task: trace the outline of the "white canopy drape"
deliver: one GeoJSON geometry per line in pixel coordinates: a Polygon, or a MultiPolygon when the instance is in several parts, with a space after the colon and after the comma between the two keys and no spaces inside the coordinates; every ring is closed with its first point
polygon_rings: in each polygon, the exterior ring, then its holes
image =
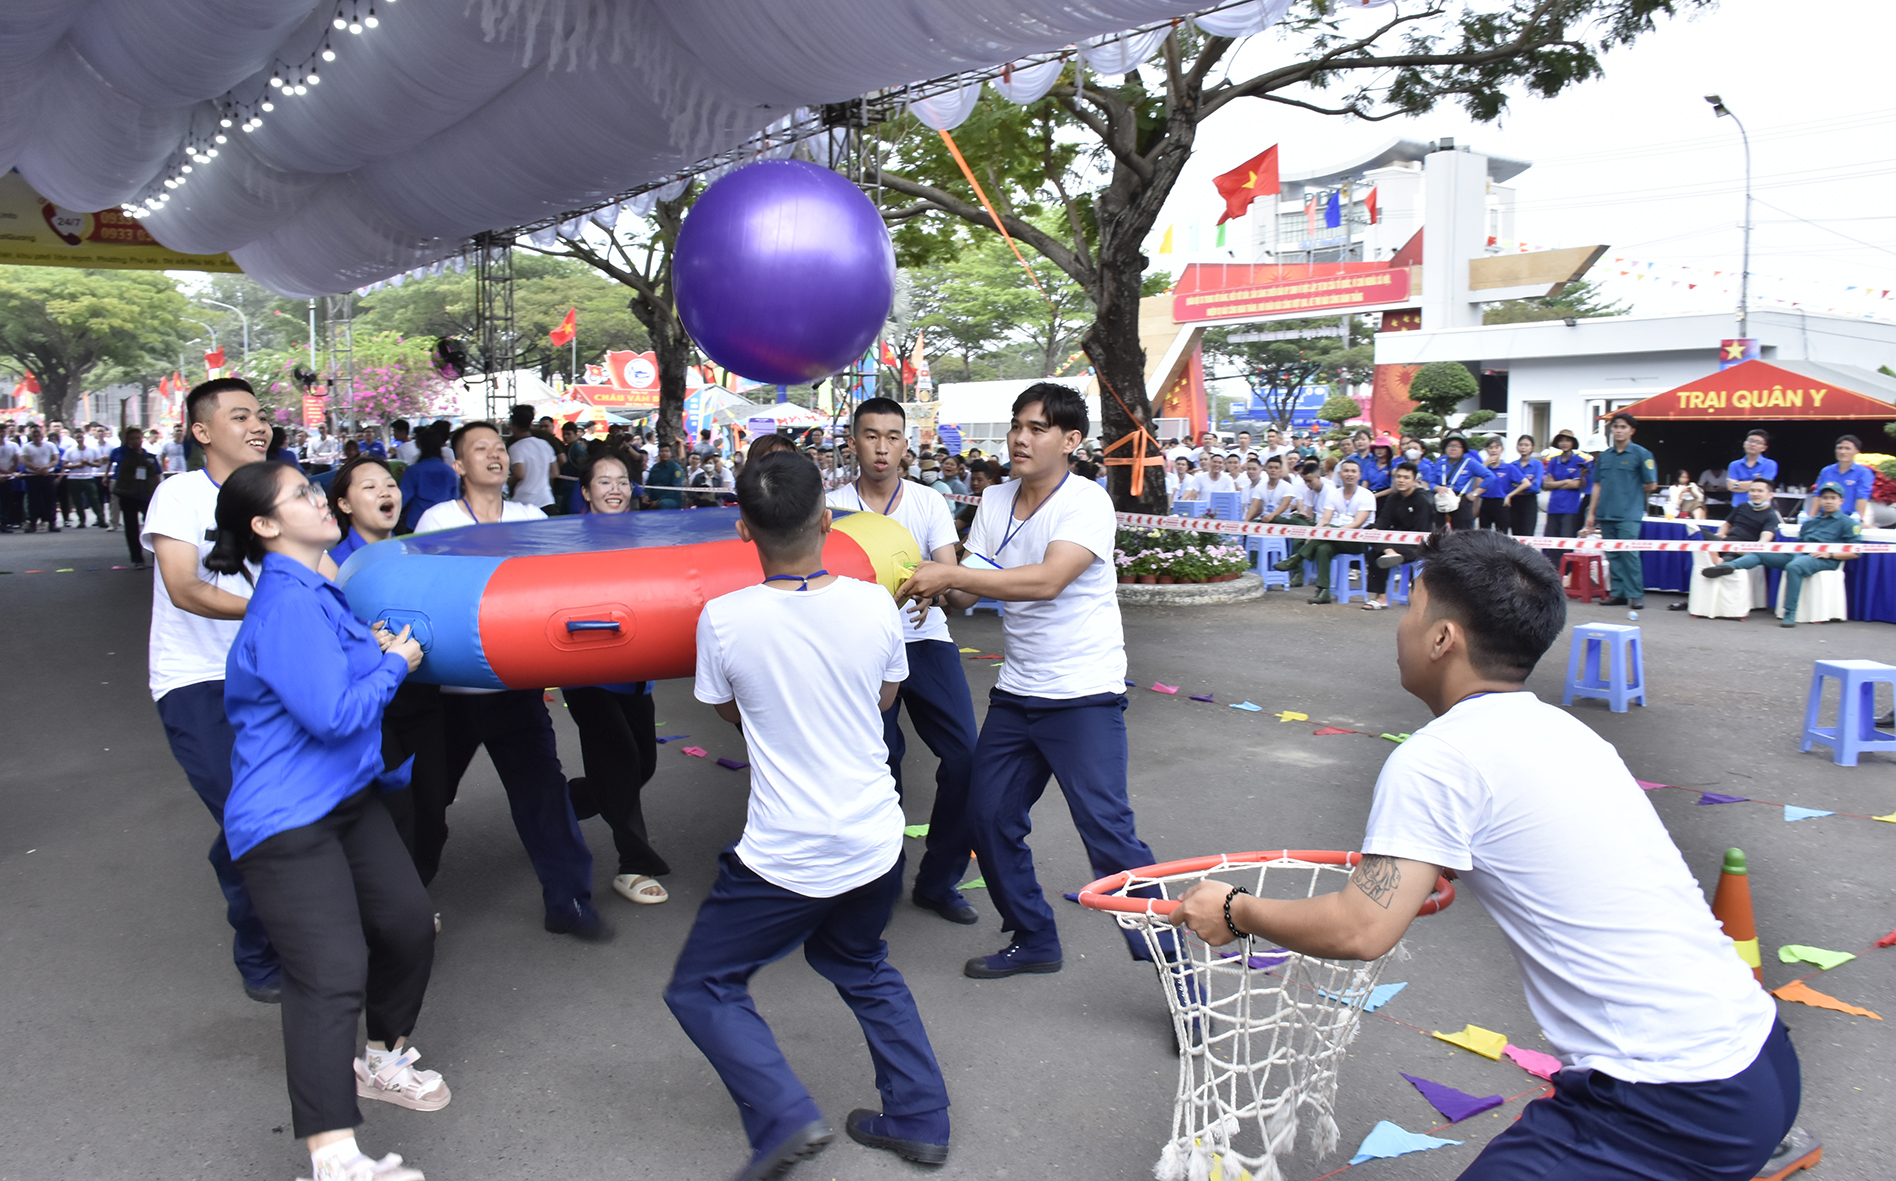
{"type": "MultiPolygon", "coordinates": [[[[1208,0],[477,0],[378,0],[374,27],[336,29],[371,12],[368,0],[6,0],[0,7],[0,170],[14,166],[51,202],[84,211],[167,196],[143,223],[166,246],[193,253],[230,252],[254,278],[289,295],[341,292],[442,258],[471,235],[584,209],[736,146],[798,109],[1086,43],[1093,69],[1128,68],[1149,38],[1119,32],[1187,15],[1208,0]]],[[[1239,22],[1247,31],[1283,10],[1268,0],[1239,22]]],[[[1023,95],[1044,80],[1026,68],[1017,77],[1023,95]]]]}

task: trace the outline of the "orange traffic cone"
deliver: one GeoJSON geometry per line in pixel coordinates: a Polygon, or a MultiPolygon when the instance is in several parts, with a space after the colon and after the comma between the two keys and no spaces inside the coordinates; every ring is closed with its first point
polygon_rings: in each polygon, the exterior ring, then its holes
{"type": "Polygon", "coordinates": [[[1720,921],[1724,931],[1734,942],[1734,949],[1742,960],[1751,967],[1754,977],[1762,984],[1761,960],[1754,918],[1745,856],[1742,850],[1734,848],[1726,851],[1719,881],[1712,904],[1713,915],[1720,921]]]}

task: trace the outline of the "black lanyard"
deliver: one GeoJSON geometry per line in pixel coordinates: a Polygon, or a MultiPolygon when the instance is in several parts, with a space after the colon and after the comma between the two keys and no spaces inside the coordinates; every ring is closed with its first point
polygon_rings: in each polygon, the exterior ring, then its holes
{"type": "MultiPolygon", "coordinates": [[[[1015,522],[1011,528],[1004,528],[1004,538],[995,551],[995,556],[999,555],[1019,532],[1045,504],[1049,502],[1060,490],[1071,475],[1070,471],[1063,476],[1061,481],[1052,492],[1031,510],[1027,517],[1015,522]]],[[[1010,503],[1009,520],[1013,521],[1013,506],[1018,501],[1019,488],[1010,503]]]]}
{"type": "Polygon", "coordinates": [[[825,576],[829,573],[826,569],[819,569],[807,575],[785,574],[767,576],[763,581],[767,583],[777,581],[798,581],[802,584],[797,588],[798,593],[805,592],[809,589],[810,580],[825,576]]]}

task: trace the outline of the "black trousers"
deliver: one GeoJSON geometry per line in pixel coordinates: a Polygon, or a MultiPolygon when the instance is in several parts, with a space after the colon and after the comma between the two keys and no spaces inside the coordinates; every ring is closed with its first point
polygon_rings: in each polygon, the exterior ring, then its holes
{"type": "Polygon", "coordinates": [[[1482,497],[1479,503],[1477,527],[1507,532],[1509,525],[1509,507],[1501,497],[1482,497]]]}
{"type": "Polygon", "coordinates": [[[143,518],[149,507],[149,499],[119,496],[118,500],[121,507],[121,516],[127,543],[129,560],[134,565],[144,565],[145,558],[140,539],[143,518]]]}
{"type": "Polygon", "coordinates": [[[1538,498],[1535,494],[1524,492],[1515,497],[1509,508],[1509,531],[1515,536],[1527,537],[1535,535],[1535,527],[1540,517],[1538,498]]]}
{"type": "Polygon", "coordinates": [[[1389,550],[1393,550],[1402,555],[1404,562],[1413,562],[1420,555],[1420,547],[1407,545],[1393,545],[1375,544],[1370,547],[1366,560],[1368,589],[1373,593],[1380,594],[1386,593],[1392,570],[1381,567],[1376,560],[1389,550]]]}
{"type": "Polygon", "coordinates": [[[1463,495],[1460,500],[1457,508],[1447,515],[1447,526],[1453,530],[1468,530],[1476,527],[1476,517],[1482,501],[1478,498],[1473,498],[1463,495]]]}
{"type": "Polygon", "coordinates": [[[384,800],[424,885],[434,880],[447,834],[445,811],[453,799],[453,787],[447,781],[445,722],[440,687],[405,679],[383,714],[382,746],[385,769],[394,769],[413,757],[408,788],[384,795],[384,800]]]}
{"type": "Polygon", "coordinates": [[[25,480],[28,509],[28,524],[43,522],[50,526],[58,526],[58,478],[53,475],[28,475],[25,480]]]}
{"type": "Polygon", "coordinates": [[[595,686],[563,688],[562,693],[580,735],[584,778],[574,779],[569,784],[576,818],[583,819],[596,814],[604,818],[613,833],[618,859],[617,873],[657,877],[671,872],[667,862],[651,847],[641,804],[641,790],[656,772],[657,754],[654,701],[650,693],[625,694],[595,686]]]}
{"type": "Polygon", "coordinates": [[[0,473],[0,527],[13,528],[21,524],[24,517],[25,482],[23,477],[16,475],[8,476],[0,473]]]}
{"type": "Polygon", "coordinates": [[[236,863],[283,963],[281,1015],[294,1136],[301,1138],[360,1125],[354,1070],[357,1018],[365,1017],[368,1039],[389,1044],[412,1033],[430,978],[434,946],[432,906],[381,800],[372,788],[355,793],[317,822],[272,835],[245,853],[236,863]]]}

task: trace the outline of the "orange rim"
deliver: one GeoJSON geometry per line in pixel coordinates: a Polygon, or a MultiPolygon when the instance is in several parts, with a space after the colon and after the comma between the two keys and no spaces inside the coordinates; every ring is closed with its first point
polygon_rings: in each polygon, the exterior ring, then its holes
{"type": "MultiPolygon", "coordinates": [[[[1179,905],[1176,899],[1128,898],[1115,892],[1127,888],[1136,878],[1159,878],[1204,871],[1227,865],[1250,865],[1289,860],[1354,868],[1362,860],[1360,852],[1284,849],[1209,856],[1166,862],[1118,873],[1089,883],[1078,892],[1077,899],[1082,906],[1103,912],[1149,914],[1166,918],[1179,905]]],[[[1455,887],[1447,875],[1439,875],[1434,889],[1418,909],[1418,916],[1433,915],[1447,908],[1455,901],[1455,887]]]]}

